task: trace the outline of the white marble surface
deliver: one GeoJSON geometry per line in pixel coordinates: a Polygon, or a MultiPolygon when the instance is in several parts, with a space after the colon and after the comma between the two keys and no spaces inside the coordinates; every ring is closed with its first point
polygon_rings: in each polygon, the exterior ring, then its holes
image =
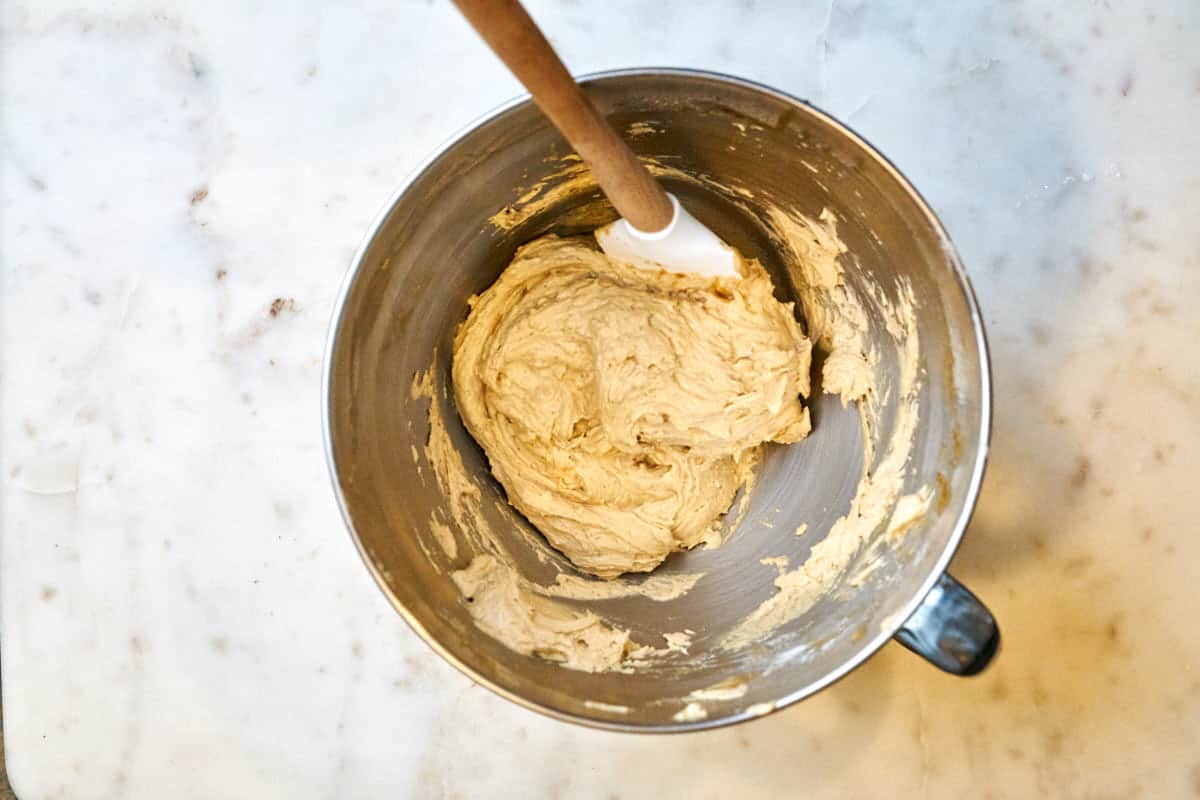
{"type": "Polygon", "coordinates": [[[768,719],[714,733],[661,738],[600,733],[547,720],[490,695],[438,660],[384,603],[346,537],[327,484],[318,427],[319,360],[332,299],[354,246],[391,189],[437,142],[518,89],[445,2],[161,3],[133,0],[96,4],[12,0],[3,4],[0,165],[3,278],[3,698],[9,773],[21,798],[772,797],[1187,797],[1200,792],[1200,639],[1195,634],[1200,552],[1193,506],[1200,440],[1200,229],[1200,139],[1200,7],[1193,0],[942,2],[534,2],[530,6],[575,71],[648,64],[698,66],[745,75],[799,94],[849,121],[902,167],[943,217],[969,265],[989,323],[997,385],[994,454],[978,514],[953,569],[989,602],[1005,627],[1005,650],[985,677],[964,682],[940,675],[893,644],[832,690],[768,719]]]}

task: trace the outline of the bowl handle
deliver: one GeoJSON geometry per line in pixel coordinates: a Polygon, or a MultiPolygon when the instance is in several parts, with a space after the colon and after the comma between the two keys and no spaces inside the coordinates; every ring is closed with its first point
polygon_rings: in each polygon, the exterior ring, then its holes
{"type": "Polygon", "coordinates": [[[970,676],[980,673],[989,663],[999,648],[1000,636],[998,625],[989,610],[967,589],[947,573],[943,573],[917,609],[906,621],[894,637],[902,645],[944,671],[959,676],[970,676]]]}

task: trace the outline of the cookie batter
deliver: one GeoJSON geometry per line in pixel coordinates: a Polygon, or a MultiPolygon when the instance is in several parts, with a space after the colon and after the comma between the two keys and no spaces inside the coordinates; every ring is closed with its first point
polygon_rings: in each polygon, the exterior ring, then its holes
{"type": "Polygon", "coordinates": [[[471,312],[456,336],[452,371],[456,403],[466,427],[483,448],[510,502],[580,569],[605,578],[651,570],[672,552],[690,548],[712,536],[765,442],[792,443],[806,436],[812,425],[800,398],[808,395],[811,346],[795,319],[792,304],[776,301],[769,275],[754,261],[743,262],[741,279],[718,279],[650,272],[608,260],[590,237],[562,238],[547,236],[523,246],[495,284],[471,302],[471,312]]]}
{"type": "MultiPolygon", "coordinates": [[[[703,619],[690,618],[674,630],[630,631],[622,619],[609,615],[608,599],[630,597],[668,604],[704,584],[705,575],[668,573],[602,581],[564,572],[535,579],[520,568],[502,534],[493,528],[484,510],[493,500],[481,489],[476,472],[464,464],[442,417],[453,387],[442,384],[436,351],[428,368],[413,375],[412,398],[427,398],[429,434],[422,454],[447,502],[430,518],[430,559],[451,562],[451,575],[477,628],[515,652],[550,660],[572,670],[634,672],[678,664],[682,653],[689,669],[703,668],[716,650],[740,651],[766,640],[829,594],[840,579],[852,586],[926,514],[932,495],[926,486],[909,495],[902,495],[920,407],[921,357],[912,287],[900,279],[891,300],[875,285],[855,286],[844,273],[843,258],[851,257],[837,232],[837,220],[827,210],[814,219],[755,197],[746,187],[724,184],[651,163],[655,174],[704,188],[758,216],[788,268],[813,346],[823,350],[822,389],[855,408],[863,429],[863,467],[850,508],[828,529],[808,533],[804,523],[794,533],[818,538],[808,557],[795,563],[779,558],[766,559],[775,573],[775,592],[732,626],[720,631],[707,630],[703,619]],[[887,359],[899,366],[899,374],[884,375],[883,365],[887,359]],[[693,637],[714,634],[719,640],[694,646],[693,637]],[[884,413],[893,414],[891,425],[883,425],[884,413]]],[[[496,229],[507,230],[576,196],[597,191],[593,179],[576,157],[567,156],[561,171],[539,183],[491,220],[496,229]]],[[[493,306],[493,326],[483,325],[477,363],[486,348],[501,349],[497,334],[514,332],[499,320],[523,300],[511,277],[499,279],[509,299],[493,306]]],[[[748,480],[736,505],[720,518],[720,531],[735,530],[753,488],[748,480]]],[[[584,207],[568,224],[601,225],[607,218],[584,207]]],[[[752,446],[739,468],[756,477],[750,466],[763,448],[752,446]]],[[[570,240],[589,259],[600,257],[588,240],[570,240]]],[[[478,313],[500,289],[495,287],[473,303],[478,313]]],[[[772,710],[771,703],[756,703],[745,708],[752,716],[772,710]]],[[[693,695],[677,698],[681,712],[690,704],[704,705],[693,695]]],[[[757,266],[746,265],[742,289],[757,275],[757,266]]],[[[543,565],[544,543],[527,542],[543,565]]],[[[710,591],[720,591],[720,574],[709,574],[710,591]]],[[[486,409],[491,401],[481,394],[476,402],[486,409]]],[[[708,289],[728,294],[728,287],[708,285],[708,289]]],[[[720,536],[706,534],[702,541],[717,543],[720,536]]],[[[475,380],[476,395],[486,387],[483,381],[475,380]]],[[[624,708],[588,701],[590,707],[624,708]]]]}

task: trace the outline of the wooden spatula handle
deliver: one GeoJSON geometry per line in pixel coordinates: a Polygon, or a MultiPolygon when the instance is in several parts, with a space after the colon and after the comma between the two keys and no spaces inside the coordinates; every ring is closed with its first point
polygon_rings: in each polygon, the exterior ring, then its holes
{"type": "Polygon", "coordinates": [[[669,197],[631,150],[584,95],[539,29],[518,0],[455,0],[455,4],[484,40],[531,94],[536,103],[586,162],[603,190],[622,217],[640,231],[658,232],[671,223],[673,208],[669,197]]]}

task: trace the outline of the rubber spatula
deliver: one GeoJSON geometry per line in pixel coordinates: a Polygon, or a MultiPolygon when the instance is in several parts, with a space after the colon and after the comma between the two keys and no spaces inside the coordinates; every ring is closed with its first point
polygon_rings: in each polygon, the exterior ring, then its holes
{"type": "Polygon", "coordinates": [[[483,39],[531,94],[535,102],[583,159],[622,218],[596,231],[597,242],[609,257],[648,269],[716,276],[737,274],[737,253],[683,208],[676,197],[666,192],[580,89],[530,16],[517,0],[455,0],[455,4],[483,39]]]}

